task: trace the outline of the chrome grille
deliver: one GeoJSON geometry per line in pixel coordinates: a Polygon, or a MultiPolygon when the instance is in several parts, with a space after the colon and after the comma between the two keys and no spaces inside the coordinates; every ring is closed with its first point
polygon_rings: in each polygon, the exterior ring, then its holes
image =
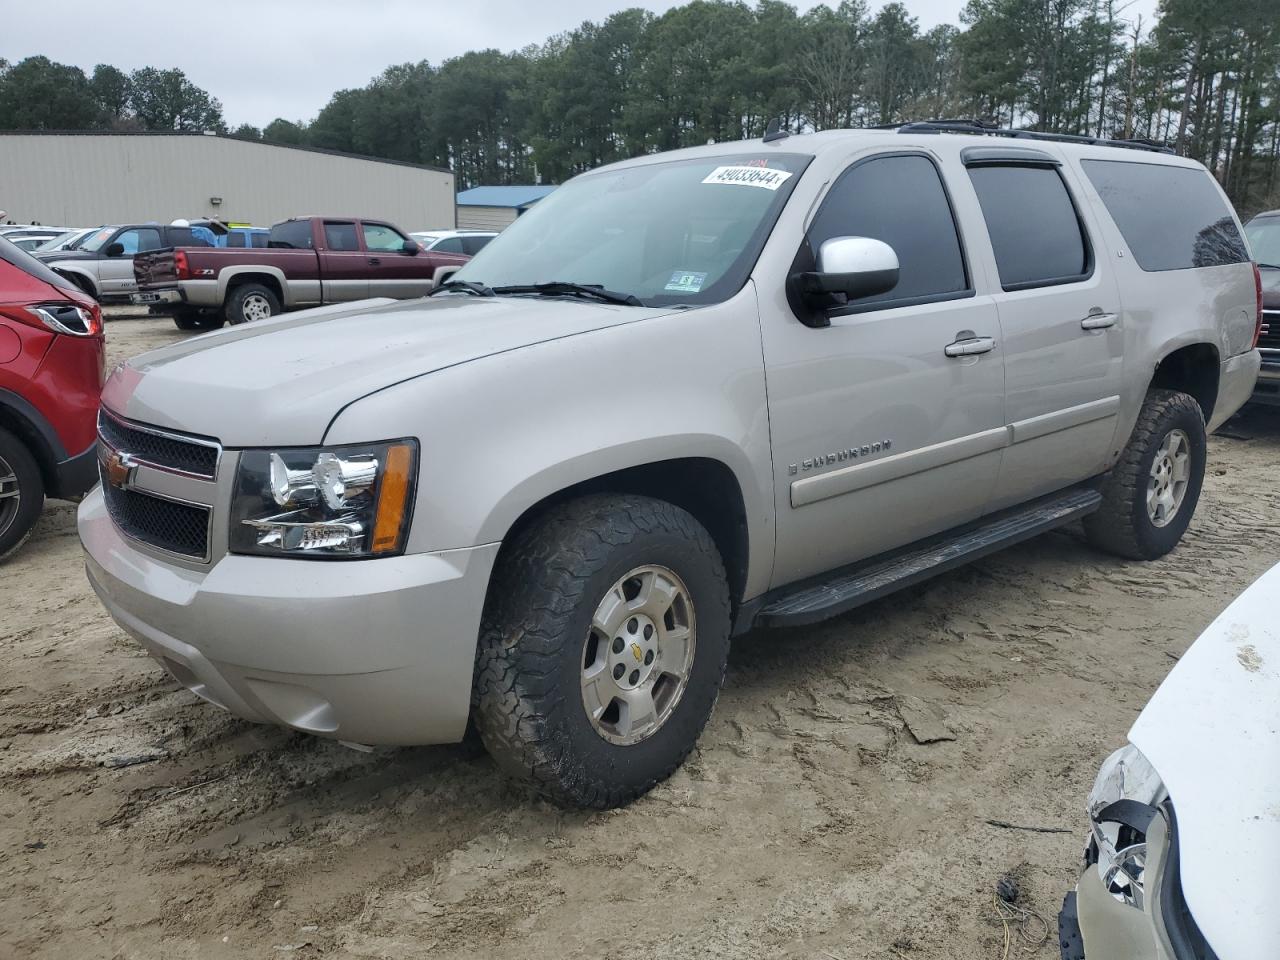
{"type": "Polygon", "coordinates": [[[105,466],[99,461],[99,469],[107,511],[115,525],[126,535],[156,548],[196,560],[208,560],[210,508],[165,499],[136,491],[113,486],[108,480],[105,466]]]}
{"type": "Polygon", "coordinates": [[[98,420],[98,433],[103,442],[113,449],[129,453],[136,458],[157,467],[211,480],[215,478],[221,447],[214,441],[203,438],[185,437],[152,428],[132,425],[101,409],[98,420]]]}

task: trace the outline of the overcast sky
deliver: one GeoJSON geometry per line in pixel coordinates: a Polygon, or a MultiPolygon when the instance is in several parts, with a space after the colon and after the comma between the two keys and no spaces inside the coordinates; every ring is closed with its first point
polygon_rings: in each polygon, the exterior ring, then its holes
{"type": "MultiPolygon", "coordinates": [[[[144,66],[180,67],[190,79],[223,102],[225,119],[232,128],[246,122],[262,127],[275,118],[311,120],[337,89],[363,86],[388,65],[425,59],[435,63],[470,50],[493,47],[509,52],[627,7],[642,6],[658,13],[679,4],[662,0],[557,0],[536,5],[529,0],[216,0],[210,2],[67,0],[58,3],[0,0],[0,57],[12,63],[37,53],[91,71],[95,64],[107,61],[127,71],[144,66]]],[[[965,0],[904,0],[925,30],[941,22],[956,23],[965,0]]],[[[1149,21],[1157,0],[1132,0],[1124,15],[1149,21]]],[[[816,5],[808,0],[791,0],[802,10],[816,5]]]]}

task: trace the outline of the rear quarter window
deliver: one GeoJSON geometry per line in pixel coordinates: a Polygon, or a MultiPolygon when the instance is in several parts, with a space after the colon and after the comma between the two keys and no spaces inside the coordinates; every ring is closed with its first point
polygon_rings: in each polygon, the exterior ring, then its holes
{"type": "Polygon", "coordinates": [[[1155,272],[1215,266],[1248,261],[1249,255],[1231,212],[1207,169],[1123,161],[1083,160],[1082,167],[1098,193],[1142,271],[1155,272]]]}

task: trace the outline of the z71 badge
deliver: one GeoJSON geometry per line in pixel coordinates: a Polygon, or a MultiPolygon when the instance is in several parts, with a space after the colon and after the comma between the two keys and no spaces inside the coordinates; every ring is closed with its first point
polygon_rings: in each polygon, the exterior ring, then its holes
{"type": "Polygon", "coordinates": [[[892,440],[887,439],[858,447],[847,448],[832,453],[828,453],[788,465],[788,475],[795,475],[802,472],[808,472],[817,468],[859,459],[890,450],[892,445],[892,440]]]}

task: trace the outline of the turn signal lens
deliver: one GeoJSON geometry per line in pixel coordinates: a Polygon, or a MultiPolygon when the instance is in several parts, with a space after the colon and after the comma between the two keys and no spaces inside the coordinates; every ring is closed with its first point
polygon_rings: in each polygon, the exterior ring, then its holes
{"type": "Polygon", "coordinates": [[[402,540],[406,533],[409,508],[409,493],[412,487],[413,449],[405,443],[388,447],[379,497],[371,552],[375,554],[394,552],[402,548],[402,540]]]}

